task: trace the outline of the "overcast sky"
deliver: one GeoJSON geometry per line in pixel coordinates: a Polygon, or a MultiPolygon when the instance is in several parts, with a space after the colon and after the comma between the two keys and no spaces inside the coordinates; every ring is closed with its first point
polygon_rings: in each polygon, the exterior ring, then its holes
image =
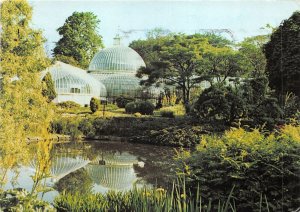
{"type": "Polygon", "coordinates": [[[85,0],[80,1],[76,0],[56,1],[40,0],[38,1],[29,1],[33,8],[33,23],[34,27],[44,30],[44,35],[47,39],[48,50],[53,49],[55,43],[60,38],[56,30],[58,27],[62,26],[67,17],[71,15],[74,11],[82,12],[89,11],[97,15],[101,22],[98,31],[102,35],[105,46],[112,46],[113,37],[118,33],[118,28],[125,31],[132,30],[142,30],[131,33],[123,42],[126,46],[132,40],[145,38],[146,31],[157,27],[164,28],[174,32],[181,32],[189,34],[197,32],[202,29],[227,29],[231,30],[237,40],[241,40],[245,37],[269,32],[260,28],[268,24],[274,26],[278,26],[282,20],[291,16],[293,12],[300,9],[300,0],[206,0],[195,0],[175,1],[167,0],[163,1],[155,0],[137,0],[133,1],[119,0],[112,0],[108,1],[100,0],[95,0],[91,1],[85,0]]]}

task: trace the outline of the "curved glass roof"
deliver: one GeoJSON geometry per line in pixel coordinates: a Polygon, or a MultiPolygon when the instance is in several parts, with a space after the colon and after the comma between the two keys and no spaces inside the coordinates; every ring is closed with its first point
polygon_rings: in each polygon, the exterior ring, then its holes
{"type": "Polygon", "coordinates": [[[106,97],[106,89],[104,85],[100,82],[89,75],[86,71],[76,67],[57,61],[54,65],[50,67],[43,73],[44,75],[48,72],[50,73],[55,86],[55,89],[58,94],[89,94],[96,97],[106,97]]]}
{"type": "Polygon", "coordinates": [[[127,189],[125,188],[130,188],[136,180],[137,179],[136,175],[132,166],[117,166],[111,165],[113,166],[88,164],[85,168],[91,179],[97,184],[109,189],[118,190],[127,189]]]}
{"type": "Polygon", "coordinates": [[[94,76],[98,79],[105,85],[107,93],[107,97],[118,97],[122,95],[124,96],[139,97],[141,92],[142,88],[139,83],[140,83],[140,79],[134,76],[134,74],[112,74],[108,75],[92,75],[94,76]]]}
{"type": "Polygon", "coordinates": [[[135,72],[142,66],[146,66],[143,60],[139,54],[131,48],[129,47],[117,45],[112,47],[106,48],[99,51],[94,57],[91,62],[89,66],[89,72],[114,73],[135,72]]]}
{"type": "Polygon", "coordinates": [[[97,162],[101,161],[105,162],[105,165],[120,165],[120,166],[124,165],[131,166],[138,163],[137,157],[127,152],[123,152],[121,153],[108,153],[110,154],[105,153],[101,155],[98,155],[93,161],[93,162],[97,162]]]}

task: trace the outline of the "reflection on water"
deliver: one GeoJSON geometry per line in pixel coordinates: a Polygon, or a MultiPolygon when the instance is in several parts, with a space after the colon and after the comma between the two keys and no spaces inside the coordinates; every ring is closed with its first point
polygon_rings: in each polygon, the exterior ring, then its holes
{"type": "MultiPolygon", "coordinates": [[[[95,192],[105,192],[109,190],[126,190],[130,189],[134,186],[141,186],[146,185],[150,186],[154,184],[163,185],[166,181],[171,172],[173,149],[166,147],[159,147],[147,145],[112,142],[86,142],[80,143],[59,144],[55,145],[51,153],[51,159],[49,172],[43,183],[48,186],[52,187],[53,191],[43,194],[44,199],[51,202],[58,193],[63,191],[84,193],[95,192]]],[[[30,191],[33,184],[32,177],[34,175],[36,167],[36,160],[33,147],[32,159],[29,165],[22,165],[16,170],[10,170],[8,174],[8,183],[4,185],[4,189],[21,187],[30,191]]]]}

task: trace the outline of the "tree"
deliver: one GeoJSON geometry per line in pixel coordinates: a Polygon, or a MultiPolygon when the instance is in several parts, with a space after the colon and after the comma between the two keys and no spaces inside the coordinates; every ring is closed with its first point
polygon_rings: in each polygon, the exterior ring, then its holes
{"type": "Polygon", "coordinates": [[[166,41],[159,52],[159,60],[155,61],[152,61],[148,67],[144,67],[139,70],[137,74],[138,77],[148,76],[148,79],[140,81],[141,83],[147,85],[162,81],[167,84],[173,85],[180,89],[182,93],[184,103],[187,110],[189,106],[190,96],[190,92],[192,88],[196,87],[198,83],[204,80],[207,76],[203,70],[199,68],[202,57],[203,52],[207,45],[209,45],[207,39],[199,38],[192,36],[183,35],[179,34],[174,36],[170,39],[166,41]]]}
{"type": "Polygon", "coordinates": [[[281,25],[272,34],[269,42],[264,46],[264,50],[266,57],[267,61],[266,70],[268,76],[270,87],[275,90],[278,96],[283,100],[283,96],[285,96],[287,92],[292,92],[299,97],[300,95],[300,50],[300,41],[299,37],[300,31],[300,12],[296,11],[289,19],[283,21],[281,25]]]}
{"type": "Polygon", "coordinates": [[[227,78],[230,77],[235,77],[239,76],[243,74],[245,70],[243,68],[242,63],[243,59],[241,54],[238,52],[229,47],[219,47],[209,46],[206,50],[203,55],[203,59],[202,68],[208,72],[212,78],[217,80],[218,83],[224,83],[227,78]]]}
{"type": "Polygon", "coordinates": [[[103,47],[102,38],[99,34],[98,36],[97,28],[100,22],[95,15],[91,12],[74,12],[71,16],[67,18],[63,26],[58,28],[57,30],[62,37],[56,44],[56,46],[53,51],[54,56],[60,58],[62,55],[68,57],[72,58],[77,61],[81,68],[87,68],[91,60],[95,54],[99,49],[103,47]]]}
{"type": "Polygon", "coordinates": [[[146,66],[149,66],[152,62],[160,60],[159,53],[162,49],[162,48],[167,41],[173,37],[170,35],[165,35],[159,36],[154,32],[150,31],[147,40],[137,40],[133,42],[128,46],[132,48],[142,57],[146,64],[146,66]]]}
{"type": "Polygon", "coordinates": [[[265,76],[266,59],[264,54],[263,51],[263,47],[265,43],[269,40],[269,35],[260,35],[258,36],[257,36],[246,38],[239,45],[239,51],[243,57],[244,64],[249,73],[248,72],[249,77],[260,77],[265,76]]]}
{"type": "Polygon", "coordinates": [[[42,81],[43,83],[43,87],[42,92],[43,96],[47,98],[47,102],[51,102],[52,100],[56,98],[57,94],[55,90],[54,84],[50,73],[48,71],[42,81]]]}
{"type": "MultiPolygon", "coordinates": [[[[2,27],[1,38],[1,65],[0,74],[2,77],[1,81],[0,104],[0,165],[3,171],[13,167],[18,163],[26,160],[27,145],[26,138],[32,136],[47,137],[49,127],[53,112],[51,107],[42,95],[42,84],[40,78],[40,71],[45,69],[50,63],[44,51],[44,39],[40,30],[35,30],[30,27],[30,23],[32,16],[32,9],[26,1],[22,0],[8,0],[1,3],[1,23],[2,27]]],[[[0,180],[6,178],[4,174],[0,180]]]]}

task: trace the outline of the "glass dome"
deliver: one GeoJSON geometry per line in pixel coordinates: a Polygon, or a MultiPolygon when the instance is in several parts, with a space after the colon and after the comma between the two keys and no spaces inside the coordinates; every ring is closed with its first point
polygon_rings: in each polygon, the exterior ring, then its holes
{"type": "Polygon", "coordinates": [[[92,72],[107,73],[118,73],[133,72],[135,73],[141,66],[145,68],[145,64],[143,60],[139,54],[131,48],[125,46],[118,45],[111,47],[100,50],[94,57],[91,62],[89,66],[89,72],[94,73],[92,72]]]}
{"type": "Polygon", "coordinates": [[[74,101],[82,105],[89,104],[91,98],[94,97],[98,98],[101,97],[106,97],[106,89],[104,85],[100,82],[89,75],[86,71],[76,67],[66,64],[62,62],[56,62],[53,66],[49,67],[44,73],[44,76],[48,72],[50,73],[55,86],[55,89],[58,95],[54,102],[58,102],[57,103],[70,100],[70,101],[74,101]]]}
{"type": "Polygon", "coordinates": [[[137,179],[136,175],[132,166],[128,166],[120,165],[122,166],[110,165],[100,165],[88,164],[85,168],[91,179],[97,184],[109,189],[116,190],[123,190],[131,188],[137,179]]]}
{"type": "Polygon", "coordinates": [[[140,93],[142,89],[142,88],[139,83],[140,83],[140,79],[134,76],[135,75],[123,74],[113,74],[109,75],[98,75],[98,79],[105,85],[107,93],[107,97],[112,98],[121,96],[140,97],[140,93]]]}

